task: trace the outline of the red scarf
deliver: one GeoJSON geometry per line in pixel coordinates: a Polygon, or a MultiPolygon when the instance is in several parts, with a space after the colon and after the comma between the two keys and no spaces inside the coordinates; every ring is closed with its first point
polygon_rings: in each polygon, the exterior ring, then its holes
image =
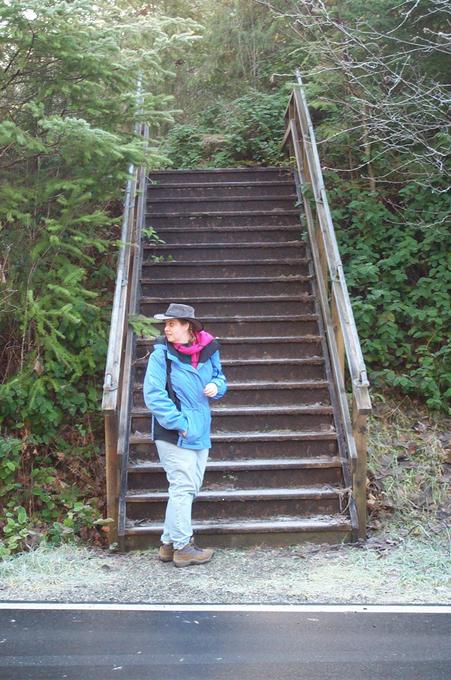
{"type": "Polygon", "coordinates": [[[191,362],[193,367],[197,368],[199,361],[201,351],[214,340],[214,336],[205,331],[201,331],[199,332],[195,332],[196,342],[188,346],[184,344],[174,343],[174,346],[176,350],[184,354],[191,356],[191,362]]]}

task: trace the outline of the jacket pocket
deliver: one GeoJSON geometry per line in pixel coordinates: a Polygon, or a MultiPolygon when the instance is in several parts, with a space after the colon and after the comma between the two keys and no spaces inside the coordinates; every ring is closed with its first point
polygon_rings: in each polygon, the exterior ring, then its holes
{"type": "Polygon", "coordinates": [[[198,408],[196,409],[184,409],[182,414],[186,417],[188,424],[187,431],[187,435],[183,440],[188,444],[199,444],[209,436],[210,431],[211,415],[209,409],[204,409],[198,408]]]}

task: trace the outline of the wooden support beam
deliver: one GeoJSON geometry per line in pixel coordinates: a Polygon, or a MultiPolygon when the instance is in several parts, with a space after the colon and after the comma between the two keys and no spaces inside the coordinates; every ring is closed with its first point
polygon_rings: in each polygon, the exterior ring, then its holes
{"type": "Polygon", "coordinates": [[[357,509],[359,529],[359,538],[364,539],[366,536],[367,512],[367,496],[366,492],[367,488],[367,415],[359,411],[355,397],[353,397],[353,406],[352,410],[353,414],[352,420],[353,428],[353,436],[356,444],[357,452],[357,460],[353,474],[353,492],[357,509]]]}
{"type": "Polygon", "coordinates": [[[117,446],[118,438],[118,433],[117,416],[115,412],[104,413],[105,435],[106,480],[107,512],[107,517],[113,519],[113,523],[109,527],[109,544],[117,542],[118,522],[119,475],[117,446]]]}

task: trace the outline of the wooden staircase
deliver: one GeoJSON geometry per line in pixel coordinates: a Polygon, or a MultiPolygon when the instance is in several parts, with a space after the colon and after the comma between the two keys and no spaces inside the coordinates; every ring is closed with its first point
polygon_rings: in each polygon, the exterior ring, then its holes
{"type": "MultiPolygon", "coordinates": [[[[143,174],[132,221],[142,224],[134,236],[138,247],[128,252],[130,291],[124,304],[128,312],[152,317],[173,302],[191,303],[209,331],[220,339],[223,368],[230,388],[222,401],[212,403],[212,446],[202,491],[193,506],[193,523],[196,539],[203,545],[281,545],[304,541],[342,542],[365,534],[362,504],[355,493],[362,484],[362,467],[356,464],[354,424],[346,413],[344,388],[336,376],[336,351],[322,294],[324,285],[311,244],[308,207],[301,208],[300,173],[288,168],[256,168],[153,171],[145,182],[143,174]],[[153,229],[161,241],[140,235],[143,226],[153,229]]],[[[143,402],[142,383],[153,341],[134,335],[123,316],[124,334],[117,393],[121,403],[114,427],[106,408],[107,480],[109,487],[109,514],[114,520],[111,537],[122,550],[158,545],[167,499],[167,483],[150,435],[151,418],[143,402]]]]}
{"type": "MultiPolygon", "coordinates": [[[[333,386],[328,379],[328,358],[315,292],[311,258],[302,236],[293,172],[274,168],[200,171],[169,171],[151,174],[147,187],[147,226],[152,226],[165,244],[143,243],[139,313],[150,317],[166,309],[171,300],[192,304],[208,330],[221,339],[223,368],[229,383],[229,393],[219,402],[213,402],[212,447],[202,492],[193,507],[194,530],[203,543],[229,545],[294,542],[307,538],[339,541],[350,538],[358,524],[348,492],[350,479],[346,454],[342,449],[333,406],[333,386]]],[[[137,340],[133,364],[133,400],[130,415],[130,435],[123,523],[124,549],[158,543],[167,495],[167,484],[153,444],[149,441],[150,417],[142,398],[142,382],[152,341],[137,340]]]]}

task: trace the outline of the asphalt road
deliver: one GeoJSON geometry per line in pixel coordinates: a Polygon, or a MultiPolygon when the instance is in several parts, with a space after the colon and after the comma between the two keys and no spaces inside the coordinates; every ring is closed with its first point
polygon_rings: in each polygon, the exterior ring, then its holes
{"type": "Polygon", "coordinates": [[[420,608],[391,612],[343,609],[328,611],[301,608],[224,610],[169,609],[161,611],[140,609],[130,611],[111,608],[102,610],[70,609],[8,608],[7,602],[0,605],[0,680],[108,680],[112,679],[143,680],[221,680],[227,678],[246,680],[304,679],[309,680],[449,680],[451,676],[451,622],[450,607],[433,614],[420,608]]]}

